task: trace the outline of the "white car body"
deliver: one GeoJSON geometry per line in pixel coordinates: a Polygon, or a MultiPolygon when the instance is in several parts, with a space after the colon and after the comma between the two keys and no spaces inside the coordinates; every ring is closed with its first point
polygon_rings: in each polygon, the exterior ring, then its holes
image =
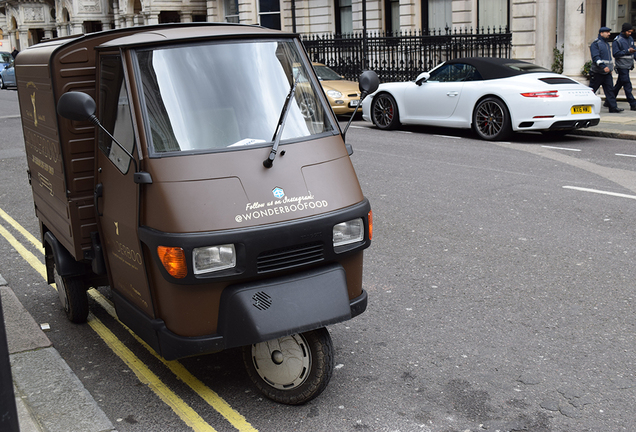
{"type": "MultiPolygon", "coordinates": [[[[495,98],[503,102],[509,113],[509,131],[553,131],[566,132],[577,128],[597,125],[600,119],[601,99],[592,92],[591,88],[562,75],[556,74],[533,65],[515,60],[477,58],[473,59],[460,59],[440,64],[429,73],[420,74],[416,81],[381,84],[378,90],[362,102],[363,119],[372,122],[382,129],[389,129],[398,124],[410,124],[460,128],[474,128],[475,113],[479,103],[486,98],[495,98]],[[505,70],[499,72],[496,68],[505,68],[509,65],[538,71],[526,72],[512,71],[518,75],[488,79],[470,77],[476,80],[464,80],[445,82],[430,80],[431,75],[435,76],[435,71],[446,64],[457,64],[461,62],[494,68],[495,75],[507,74],[505,70]],[[397,106],[398,123],[384,127],[378,117],[373,118],[372,111],[376,98],[387,93],[394,99],[397,106]],[[578,110],[588,112],[573,113],[578,110]]],[[[502,139],[505,134],[495,137],[484,136],[477,131],[483,139],[502,139]]]]}

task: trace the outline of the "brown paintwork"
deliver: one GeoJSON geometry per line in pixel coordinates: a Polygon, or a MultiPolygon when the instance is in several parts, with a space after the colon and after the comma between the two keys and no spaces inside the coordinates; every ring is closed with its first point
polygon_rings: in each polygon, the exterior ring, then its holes
{"type": "MultiPolygon", "coordinates": [[[[23,51],[16,62],[20,106],[34,201],[43,236],[49,229],[77,261],[82,260],[91,248],[90,232],[100,231],[111,287],[151,318],[162,319],[169,330],[180,336],[202,336],[216,333],[221,293],[230,282],[178,285],[166,279],[158,268],[155,253],[138,240],[137,224],[168,233],[209,232],[283,222],[338,210],[360,202],[364,199],[354,170],[340,135],[284,145],[285,154],[277,156],[273,168],[265,169],[262,163],[269,153],[268,147],[201,155],[153,158],[149,155],[137,88],[129,48],[146,45],[216,37],[241,37],[259,35],[281,37],[282,33],[256,27],[213,25],[155,26],[151,29],[130,28],[46,42],[23,51]],[[139,185],[132,183],[133,167],[124,175],[113,170],[105,156],[96,150],[95,127],[87,122],[79,123],[60,118],[55,110],[59,96],[68,91],[81,91],[98,98],[96,62],[99,54],[122,49],[136,140],[134,154],[141,170],[149,172],[154,183],[139,185]],[[283,187],[286,197],[301,199],[306,206],[300,211],[296,202],[273,202],[273,187],[283,187]],[[99,205],[105,216],[97,218],[92,195],[97,182],[104,182],[104,193],[99,205]]],[[[346,271],[349,299],[357,298],[362,292],[362,251],[340,261],[346,271]]]]}
{"type": "Polygon", "coordinates": [[[146,160],[144,166],[153,178],[153,184],[146,186],[143,206],[146,210],[142,215],[142,224],[166,232],[195,232],[241,228],[296,219],[340,209],[361,201],[363,197],[350,160],[339,136],[285,145],[285,155],[277,157],[272,169],[263,168],[262,162],[269,154],[269,147],[223,153],[161,158],[146,160]],[[276,186],[284,189],[286,197],[277,204],[271,193],[276,186]],[[299,203],[289,200],[295,198],[306,198],[299,203]],[[160,212],[150,209],[161,208],[160,212]]]}

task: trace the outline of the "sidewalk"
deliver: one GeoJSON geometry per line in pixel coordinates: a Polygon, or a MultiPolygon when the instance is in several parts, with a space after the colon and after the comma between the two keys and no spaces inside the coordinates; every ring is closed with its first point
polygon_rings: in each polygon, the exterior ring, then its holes
{"type": "Polygon", "coordinates": [[[0,292],[5,324],[18,418],[21,432],[107,432],[116,430],[112,424],[80,381],[59,354],[45,334],[19,301],[0,274],[0,292]]]}
{"type": "Polygon", "coordinates": [[[624,98],[618,97],[618,107],[625,110],[620,113],[609,113],[609,109],[605,107],[601,108],[601,122],[596,126],[575,130],[571,134],[576,135],[582,135],[623,139],[636,140],[636,111],[631,111],[629,105],[624,98]]]}

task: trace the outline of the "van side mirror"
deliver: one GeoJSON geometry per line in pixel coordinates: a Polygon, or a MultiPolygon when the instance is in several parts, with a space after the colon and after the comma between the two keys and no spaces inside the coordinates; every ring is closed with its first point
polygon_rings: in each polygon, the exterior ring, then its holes
{"type": "Polygon", "coordinates": [[[90,95],[82,92],[67,92],[62,95],[58,101],[57,110],[59,115],[70,120],[79,121],[89,121],[94,116],[96,109],[96,103],[90,95]]]}
{"type": "Polygon", "coordinates": [[[134,179],[136,183],[142,183],[147,184],[152,183],[152,179],[150,178],[150,174],[139,172],[136,160],[132,154],[120,143],[112,135],[100,122],[95,115],[96,109],[96,103],[92,97],[86,93],[70,91],[63,94],[58,101],[57,108],[57,113],[64,118],[74,121],[89,121],[100,128],[132,161],[134,165],[134,179]]]}
{"type": "MultiPolygon", "coordinates": [[[[345,128],[342,134],[343,140],[345,139],[346,133],[363,100],[365,99],[365,97],[374,92],[378,89],[379,85],[379,79],[375,71],[368,70],[367,71],[363,71],[358,80],[359,84],[359,88],[361,95],[359,102],[351,116],[348,123],[345,128]]],[[[352,155],[354,149],[349,145],[347,145],[347,150],[349,155],[352,155]]]]}
{"type": "Polygon", "coordinates": [[[366,97],[365,96],[374,92],[378,89],[379,85],[379,79],[375,71],[367,70],[362,73],[359,78],[359,88],[362,94],[362,98],[366,97]]]}

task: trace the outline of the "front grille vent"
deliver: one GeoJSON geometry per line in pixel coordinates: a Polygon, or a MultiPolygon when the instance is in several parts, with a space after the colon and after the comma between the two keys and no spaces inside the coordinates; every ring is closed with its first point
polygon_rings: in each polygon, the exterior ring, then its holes
{"type": "Polygon", "coordinates": [[[319,242],[315,242],[292,247],[268,251],[261,253],[257,258],[257,269],[258,273],[264,273],[292,268],[322,261],[324,257],[323,243],[319,242]]]}

